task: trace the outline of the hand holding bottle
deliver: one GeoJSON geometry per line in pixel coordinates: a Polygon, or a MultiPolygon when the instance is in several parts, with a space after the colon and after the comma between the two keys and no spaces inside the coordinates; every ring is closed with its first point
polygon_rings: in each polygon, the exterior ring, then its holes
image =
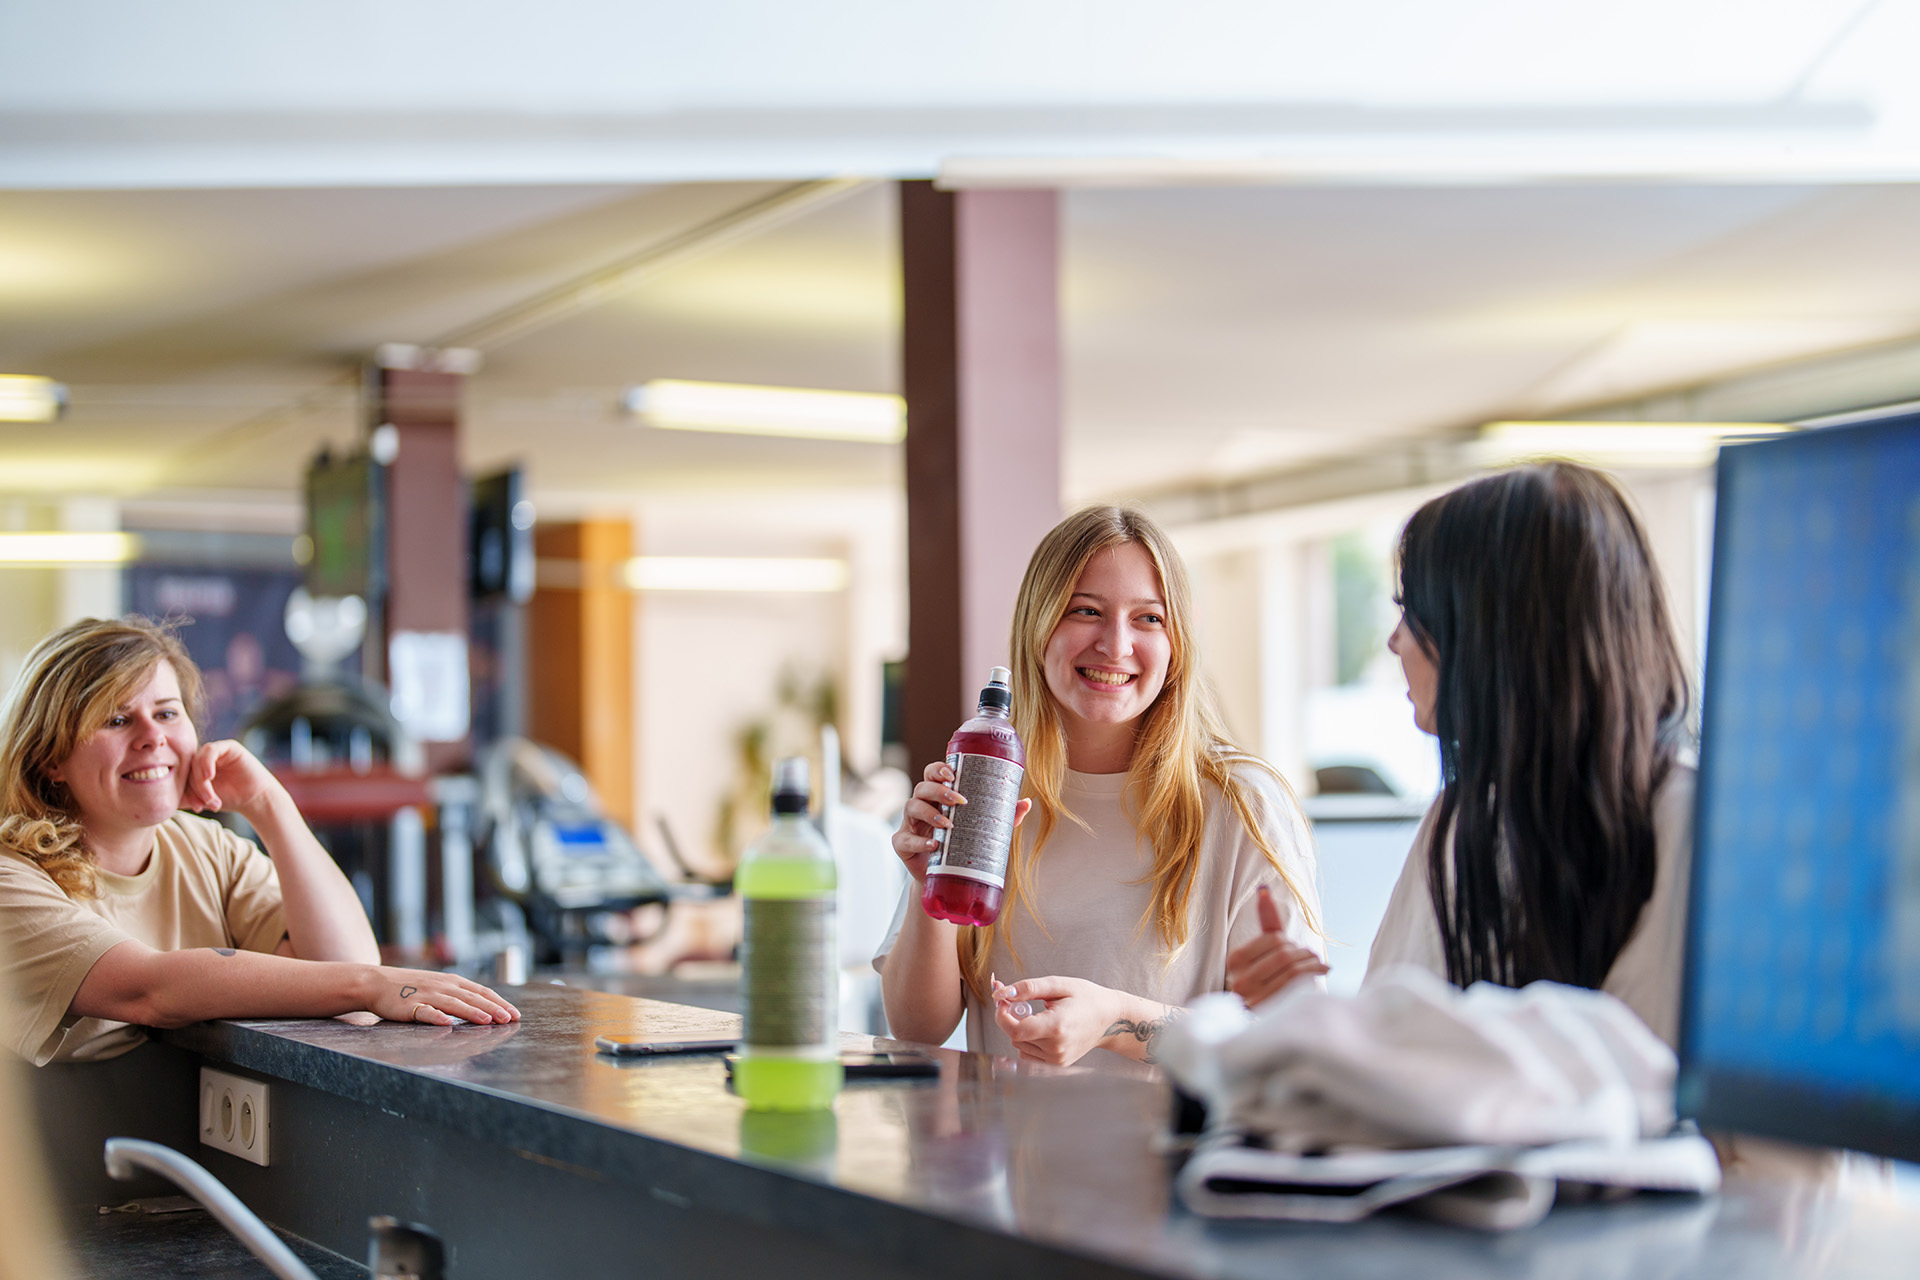
{"type": "Polygon", "coordinates": [[[976,714],[959,726],[948,743],[945,765],[942,820],[923,842],[927,852],[922,879],[921,905],[927,917],[963,925],[986,926],[995,923],[1002,905],[1020,808],[1025,761],[1024,745],[1010,721],[1012,673],[1006,667],[993,667],[980,696],[976,714]]]}
{"type": "MultiPolygon", "coordinates": [[[[924,884],[929,856],[941,844],[934,831],[951,828],[953,822],[942,809],[966,803],[965,798],[951,788],[953,770],[945,761],[927,764],[921,783],[916,785],[904,808],[901,824],[891,838],[892,847],[916,882],[924,884]]],[[[1022,798],[1016,805],[1014,823],[1018,826],[1032,806],[1031,799],[1022,798]]]]}

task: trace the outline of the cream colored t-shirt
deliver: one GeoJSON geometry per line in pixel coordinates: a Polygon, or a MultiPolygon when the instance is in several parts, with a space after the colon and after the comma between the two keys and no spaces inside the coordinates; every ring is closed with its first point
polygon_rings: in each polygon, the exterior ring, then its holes
{"type": "MultiPolygon", "coordinates": [[[[1047,976],[1075,977],[1178,1007],[1226,986],[1226,955],[1260,933],[1254,890],[1261,882],[1270,885],[1289,941],[1324,956],[1324,943],[1225,797],[1209,786],[1200,860],[1190,906],[1189,942],[1169,961],[1150,913],[1153,855],[1150,843],[1136,832],[1125,803],[1126,774],[1098,775],[1067,772],[1063,794],[1066,807],[1089,824],[1090,832],[1063,818],[1032,865],[1031,893],[995,940],[990,968],[1002,983],[1047,976]]],[[[1266,770],[1244,765],[1234,772],[1267,838],[1318,921],[1320,915],[1314,846],[1300,809],[1266,770]]],[[[965,993],[968,1049],[1012,1057],[1018,1052],[970,989],[965,993]]],[[[888,933],[874,959],[876,970],[893,948],[908,909],[918,910],[919,885],[909,880],[888,933]]],[[[1093,1053],[1082,1063],[1115,1066],[1131,1061],[1110,1053],[1093,1053]]]]}
{"type": "Polygon", "coordinates": [[[35,1063],[96,1060],[118,1056],[145,1040],[142,1030],[124,1023],[72,1016],[68,1008],[91,967],[111,948],[131,938],[162,952],[214,946],[271,953],[287,934],[279,886],[272,862],[252,845],[209,820],[178,813],[157,828],[154,852],[146,868],[134,877],[99,871],[101,896],[79,902],[69,898],[37,864],[16,854],[0,850],[0,933],[8,959],[4,986],[11,988],[16,1006],[6,1012],[5,1047],[35,1063]]]}
{"type": "MultiPolygon", "coordinates": [[[[1656,856],[1655,885],[1635,927],[1600,988],[1624,1001],[1669,1045],[1677,1046],[1689,881],[1696,773],[1692,767],[1676,764],[1654,799],[1656,856]]],[[[1439,806],[1437,798],[1419,829],[1376,936],[1369,958],[1367,980],[1389,965],[1411,963],[1446,977],[1444,944],[1429,888],[1428,851],[1439,806]]]]}

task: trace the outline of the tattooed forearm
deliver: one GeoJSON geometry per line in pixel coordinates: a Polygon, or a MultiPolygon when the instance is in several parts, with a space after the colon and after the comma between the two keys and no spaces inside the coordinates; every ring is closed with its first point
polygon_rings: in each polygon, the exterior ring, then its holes
{"type": "Polygon", "coordinates": [[[1184,1010],[1177,1008],[1170,1008],[1158,1018],[1138,1020],[1124,1018],[1115,1022],[1104,1032],[1104,1037],[1129,1036],[1147,1047],[1144,1060],[1149,1063],[1157,1062],[1154,1045],[1159,1034],[1175,1021],[1184,1010]]]}

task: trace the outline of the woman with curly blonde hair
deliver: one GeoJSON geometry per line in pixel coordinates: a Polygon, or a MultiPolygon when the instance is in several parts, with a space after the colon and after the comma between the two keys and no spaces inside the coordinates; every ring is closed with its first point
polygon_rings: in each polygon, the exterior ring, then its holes
{"type": "MultiPolygon", "coordinates": [[[[929,918],[910,901],[878,958],[889,1025],[903,1038],[939,1043],[966,1017],[969,1048],[1055,1063],[1074,1062],[1097,1048],[1150,1062],[1156,1031],[1196,996],[1257,982],[1263,987],[1321,974],[1313,846],[1298,805],[1277,772],[1233,745],[1200,677],[1186,570],[1166,534],[1137,510],[1096,506],[1067,517],[1036,548],[1018,593],[1012,630],[1012,718],[1028,751],[1019,832],[997,923],[979,930],[929,918]],[[1044,1010],[1017,1018],[1015,1003],[1044,1010]]],[[[917,785],[892,844],[912,875],[909,897],[917,897],[936,829],[951,825],[940,806],[958,803],[947,764],[935,762],[917,785]]]]}
{"type": "Polygon", "coordinates": [[[80,621],[48,637],[29,654],[0,718],[0,928],[17,1006],[5,1028],[7,1046],[35,1063],[111,1058],[141,1043],[140,1029],[222,1017],[327,1016],[366,1009],[388,1019],[437,1023],[511,1021],[518,1012],[488,989],[448,974],[381,967],[372,931],[351,886],[312,834],[282,785],[239,742],[198,742],[200,675],[173,633],[144,619],[80,621]],[[238,812],[259,833],[272,859],[210,820],[181,810],[238,812]]]}

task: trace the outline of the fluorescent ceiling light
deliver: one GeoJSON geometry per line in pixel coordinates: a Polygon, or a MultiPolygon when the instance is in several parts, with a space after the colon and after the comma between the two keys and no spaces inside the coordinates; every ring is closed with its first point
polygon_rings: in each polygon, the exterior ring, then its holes
{"type": "Polygon", "coordinates": [[[20,422],[41,423],[54,421],[64,412],[68,399],[66,387],[49,378],[23,375],[0,375],[0,422],[20,422]]]}
{"type": "Polygon", "coordinates": [[[906,424],[905,401],[897,395],[674,380],[655,380],[626,391],[622,406],[656,428],[894,443],[904,439],[906,424]]]}
{"type": "Polygon", "coordinates": [[[625,584],[635,591],[780,592],[833,592],[845,589],[848,581],[847,562],[835,559],[644,556],[627,560],[624,571],[625,584]]]}
{"type": "Polygon", "coordinates": [[[1729,440],[1781,434],[1795,428],[1769,423],[1549,421],[1541,422],[1500,421],[1484,425],[1471,452],[1481,465],[1498,465],[1545,456],[1572,458],[1604,466],[1646,468],[1691,468],[1711,464],[1721,444],[1729,440]]]}
{"type": "Polygon", "coordinates": [[[108,532],[0,532],[0,564],[20,566],[55,566],[124,563],[137,559],[141,549],[139,539],[126,533],[108,532]]]}

